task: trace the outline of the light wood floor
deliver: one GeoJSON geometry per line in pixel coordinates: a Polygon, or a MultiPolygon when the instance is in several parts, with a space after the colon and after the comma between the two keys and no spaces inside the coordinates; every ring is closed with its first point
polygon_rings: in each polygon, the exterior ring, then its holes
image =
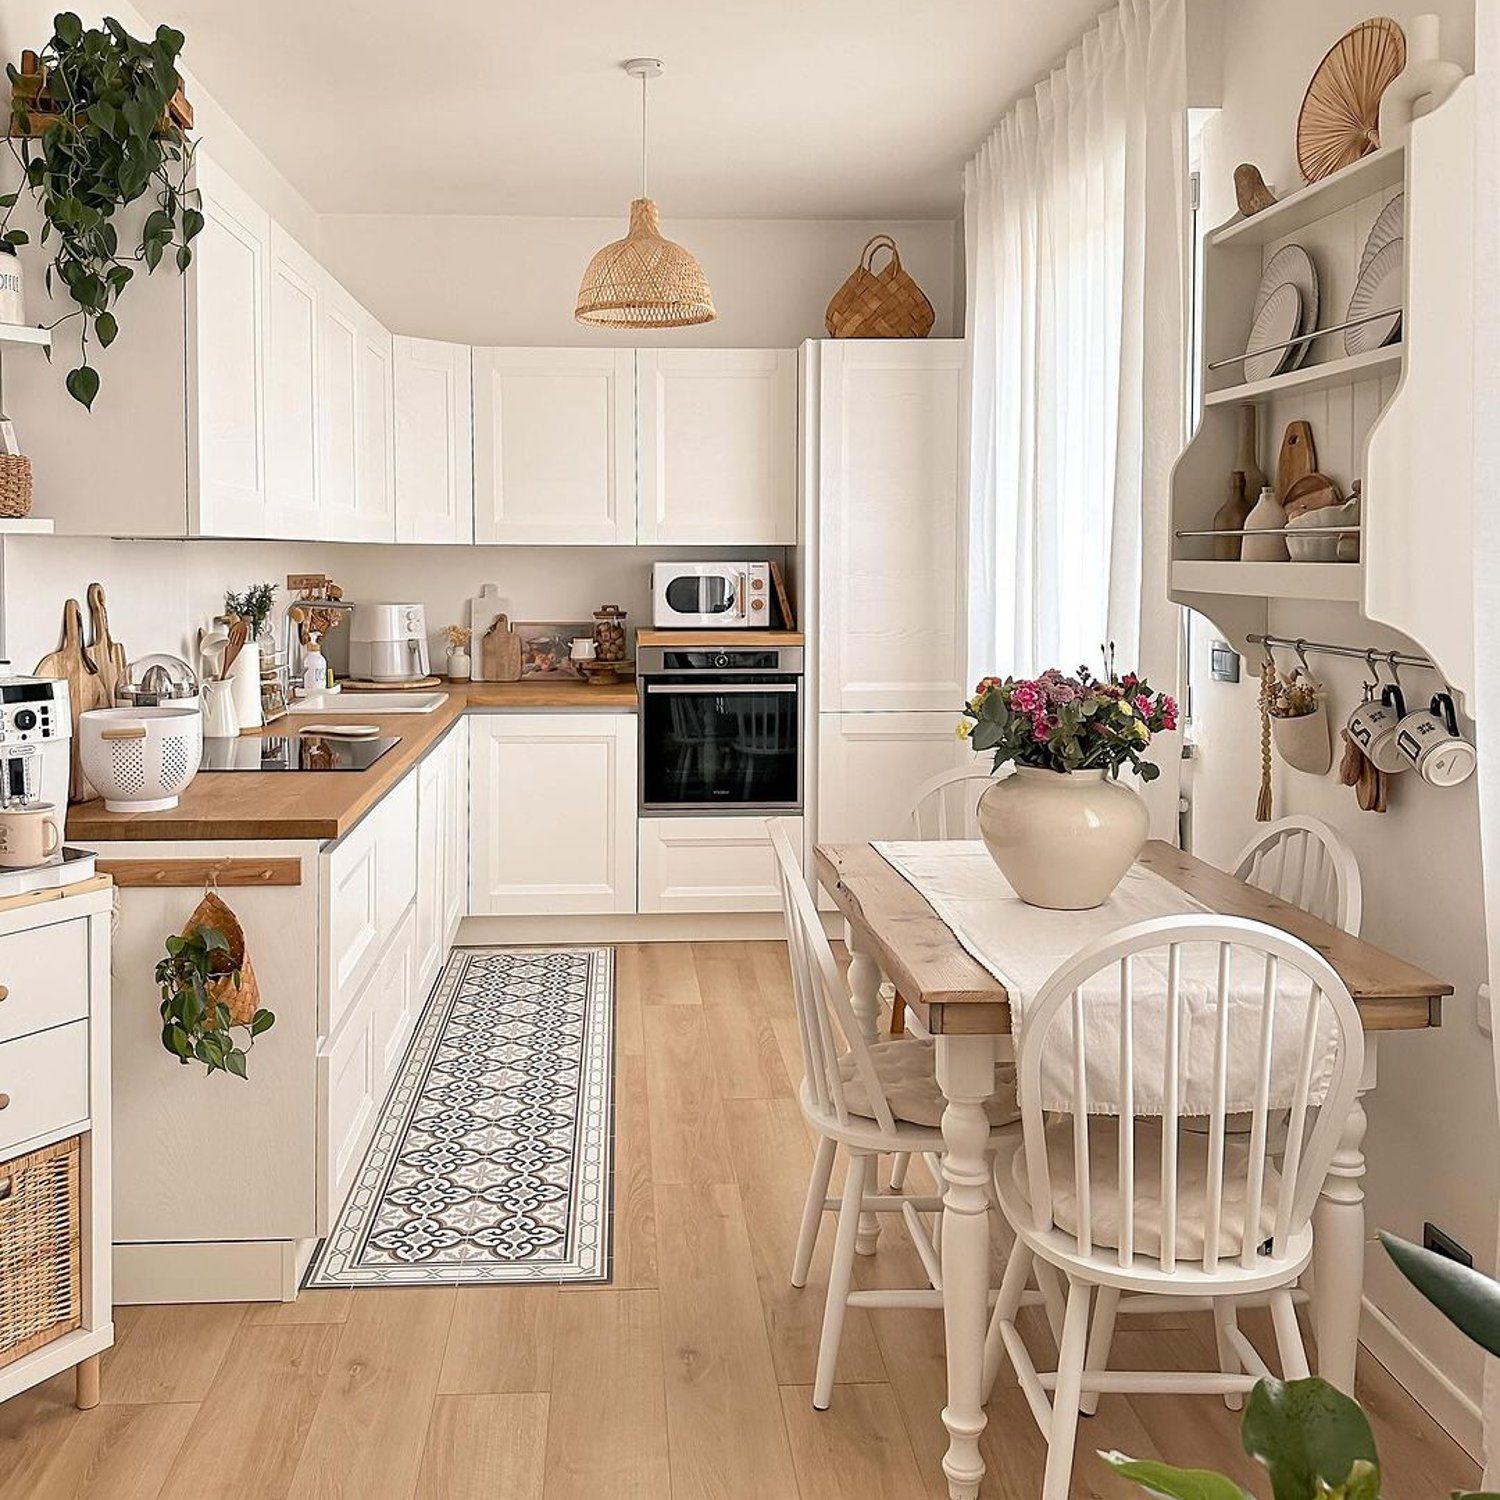
{"type": "MultiPolygon", "coordinates": [[[[123,1308],[118,1343],[104,1361],[102,1406],[76,1413],[66,1378],[0,1406],[0,1500],[301,1500],[907,1500],[942,1500],[942,1323],[935,1312],[850,1311],[833,1410],[815,1414],[810,1396],[831,1222],[809,1288],[794,1292],[787,1278],[810,1146],[793,1094],[800,1068],[783,951],[775,944],[621,946],[619,976],[615,1281],[608,1288],[416,1289],[305,1294],[296,1304],[123,1308]]],[[[1215,1398],[1103,1397],[1099,1416],[1081,1424],[1075,1495],[1131,1494],[1088,1455],[1100,1447],[1224,1468],[1265,1494],[1237,1441],[1237,1420],[1215,1398]]],[[[1361,1386],[1385,1460],[1386,1493],[1421,1500],[1477,1485],[1477,1469],[1374,1361],[1364,1359],[1361,1386]]],[[[1025,1500],[1038,1494],[1044,1445],[1013,1383],[1002,1382],[989,1413],[985,1495],[1025,1500]]],[[[1211,1338],[1187,1319],[1120,1333],[1119,1357],[1144,1364],[1211,1360],[1211,1338]]],[[[914,1257],[893,1226],[859,1276],[867,1284],[918,1284],[914,1257]]]]}

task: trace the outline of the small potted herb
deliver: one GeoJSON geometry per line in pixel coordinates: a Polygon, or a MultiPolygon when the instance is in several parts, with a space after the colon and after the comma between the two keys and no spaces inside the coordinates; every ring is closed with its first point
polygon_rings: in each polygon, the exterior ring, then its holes
{"type": "Polygon", "coordinates": [[[245,620],[249,627],[250,639],[264,641],[264,631],[275,601],[276,585],[270,581],[247,586],[243,591],[228,590],[225,594],[225,612],[245,620]]]}

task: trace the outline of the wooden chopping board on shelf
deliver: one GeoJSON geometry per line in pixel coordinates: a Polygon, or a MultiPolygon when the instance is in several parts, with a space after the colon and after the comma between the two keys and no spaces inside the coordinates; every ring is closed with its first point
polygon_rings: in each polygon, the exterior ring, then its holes
{"type": "Polygon", "coordinates": [[[1301,480],[1315,473],[1317,469],[1316,449],[1310,424],[1302,419],[1288,423],[1283,436],[1276,469],[1275,491],[1278,502],[1284,504],[1289,490],[1301,480]]]}
{"type": "Polygon", "coordinates": [[[468,621],[471,631],[470,649],[473,679],[477,681],[493,680],[486,675],[483,657],[483,643],[499,619],[508,615],[508,604],[496,583],[485,583],[479,594],[468,601],[468,621]]]}
{"type": "Polygon", "coordinates": [[[82,775],[80,753],[79,717],[84,711],[112,706],[106,696],[105,685],[83,640],[82,614],[77,600],[69,599],[65,605],[62,643],[60,648],[46,656],[37,665],[34,675],[67,681],[69,691],[72,729],[71,752],[70,802],[91,801],[98,794],[82,775]]]}
{"type": "Polygon", "coordinates": [[[120,687],[129,681],[129,673],[124,646],[111,637],[104,588],[96,582],[89,585],[87,595],[93,638],[90,652],[103,686],[107,701],[100,706],[116,706],[120,687]]]}

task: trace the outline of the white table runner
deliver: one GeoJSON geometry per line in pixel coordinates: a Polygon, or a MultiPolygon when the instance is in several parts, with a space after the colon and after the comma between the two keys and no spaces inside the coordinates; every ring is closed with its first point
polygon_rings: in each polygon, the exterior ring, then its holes
{"type": "MultiPolygon", "coordinates": [[[[1110,899],[1097,909],[1078,912],[1051,911],[1022,903],[979,841],[876,842],[873,847],[924,897],[970,955],[1006,986],[1017,1038],[1024,1034],[1029,1005],[1053,972],[1087,944],[1132,923],[1167,916],[1209,913],[1210,909],[1152,871],[1134,865],[1110,899]]],[[[1216,1023],[1217,944],[1188,944],[1181,949],[1180,1112],[1207,1115],[1212,1109],[1216,1023]]],[[[1134,1100],[1137,1114],[1161,1112],[1165,1057],[1166,967],[1163,955],[1137,958],[1134,965],[1134,1100]]],[[[1254,1106],[1264,968],[1259,956],[1236,952],[1230,975],[1228,1110],[1248,1111],[1254,1106]]],[[[1110,967],[1084,988],[1089,1107],[1093,1113],[1118,1113],[1118,970],[1110,967]]],[[[1281,1109],[1292,1102],[1311,985],[1283,964],[1273,1033],[1271,1103],[1281,1109]]],[[[1071,1019],[1066,1014],[1050,1029],[1042,1065],[1043,1108],[1065,1109],[1071,1098],[1071,1019]]],[[[1321,1006],[1323,1068],[1314,1072],[1312,1103],[1323,1099],[1331,1075],[1335,1032],[1331,1006],[1321,1006]]]]}

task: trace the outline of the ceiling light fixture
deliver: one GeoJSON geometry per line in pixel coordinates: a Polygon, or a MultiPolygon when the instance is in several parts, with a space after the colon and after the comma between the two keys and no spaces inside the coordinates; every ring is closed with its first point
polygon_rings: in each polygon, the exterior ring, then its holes
{"type": "Polygon", "coordinates": [[[621,64],[626,74],[641,81],[642,175],[640,196],[632,202],[627,236],[603,247],[594,255],[584,273],[575,310],[575,320],[589,325],[615,328],[684,327],[711,322],[718,316],[705,275],[694,255],[661,235],[658,205],[647,195],[647,90],[649,80],[660,75],[664,66],[659,59],[637,58],[621,64]]]}

